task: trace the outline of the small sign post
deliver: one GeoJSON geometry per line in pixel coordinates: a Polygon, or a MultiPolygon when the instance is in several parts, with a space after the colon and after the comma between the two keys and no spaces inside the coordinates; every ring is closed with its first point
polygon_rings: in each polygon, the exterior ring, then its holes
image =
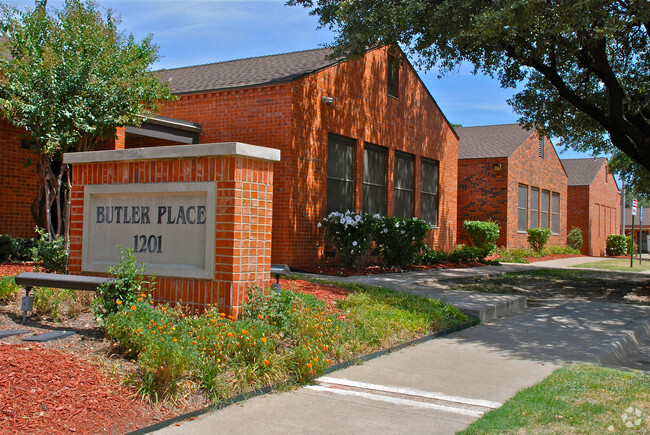
{"type": "Polygon", "coordinates": [[[632,203],[632,223],[631,236],[630,257],[630,267],[633,268],[633,253],[634,255],[633,244],[635,239],[634,228],[634,222],[637,210],[637,200],[633,198],[632,203]]]}

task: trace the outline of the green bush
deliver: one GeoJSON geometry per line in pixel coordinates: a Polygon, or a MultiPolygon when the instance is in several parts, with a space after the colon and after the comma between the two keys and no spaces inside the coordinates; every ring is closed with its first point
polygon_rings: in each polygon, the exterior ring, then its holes
{"type": "Polygon", "coordinates": [[[337,248],[341,261],[347,266],[352,266],[362,263],[372,243],[372,237],[376,219],[369,214],[346,211],[345,213],[333,212],[325,218],[318,225],[318,227],[324,227],[326,231],[326,238],[330,242],[337,248]]]}
{"type": "Polygon", "coordinates": [[[572,248],[578,251],[582,248],[583,240],[581,231],[579,227],[573,227],[567,235],[567,244],[572,248]]]}
{"type": "Polygon", "coordinates": [[[638,253],[638,245],[635,240],[632,239],[632,236],[626,236],[627,251],[626,254],[628,255],[631,253],[638,253]]]}
{"type": "Polygon", "coordinates": [[[36,231],[40,237],[32,251],[33,260],[38,264],[40,268],[49,273],[65,273],[67,269],[68,255],[67,249],[64,238],[60,236],[51,236],[43,229],[37,228],[36,231]]]}
{"type": "Polygon", "coordinates": [[[448,254],[441,250],[436,250],[425,247],[424,251],[419,257],[416,264],[430,265],[439,264],[443,262],[448,261],[448,254]]]}
{"type": "Polygon", "coordinates": [[[0,235],[0,262],[4,262],[8,261],[11,257],[13,253],[13,242],[11,236],[7,235],[0,235]]]}
{"type": "Polygon", "coordinates": [[[531,249],[527,248],[515,248],[507,249],[502,247],[497,249],[496,254],[500,261],[508,263],[521,263],[526,264],[530,262],[526,258],[535,256],[535,254],[531,249]]]}
{"type": "Polygon", "coordinates": [[[37,246],[37,241],[32,238],[23,238],[19,237],[13,239],[13,248],[12,259],[19,261],[32,261],[32,256],[33,251],[37,246]]]}
{"type": "Polygon", "coordinates": [[[486,256],[490,255],[493,247],[485,247],[458,245],[455,250],[449,253],[448,256],[449,261],[459,263],[474,261],[484,261],[486,256]]]}
{"type": "Polygon", "coordinates": [[[606,254],[609,256],[618,256],[627,255],[628,253],[630,238],[625,236],[621,235],[612,234],[607,236],[606,243],[606,254]]]}
{"type": "Polygon", "coordinates": [[[431,228],[431,227],[426,221],[416,218],[406,218],[386,216],[379,219],[375,227],[375,234],[374,238],[377,245],[379,254],[385,263],[389,265],[402,266],[416,263],[418,257],[425,248],[424,240],[431,228]]]}
{"type": "Polygon", "coordinates": [[[499,237],[499,226],[496,222],[490,221],[473,221],[465,220],[463,226],[474,246],[483,249],[488,249],[491,254],[496,248],[496,242],[499,237]]]}
{"type": "Polygon", "coordinates": [[[528,236],[528,242],[531,248],[537,253],[541,253],[551,234],[551,230],[547,228],[530,228],[527,230],[528,236]]]}
{"type": "Polygon", "coordinates": [[[0,301],[4,302],[13,299],[14,295],[19,292],[20,288],[15,282],[14,276],[6,276],[0,278],[0,301]]]}
{"type": "Polygon", "coordinates": [[[118,264],[108,268],[109,275],[113,278],[112,282],[104,284],[98,288],[97,295],[94,305],[95,314],[98,320],[102,321],[108,316],[118,311],[124,307],[132,306],[139,299],[148,299],[145,294],[150,290],[149,286],[153,285],[153,278],[150,282],[145,278],[144,273],[145,266],[143,262],[139,264],[131,249],[124,250],[122,246],[118,245],[120,260],[118,264]]]}

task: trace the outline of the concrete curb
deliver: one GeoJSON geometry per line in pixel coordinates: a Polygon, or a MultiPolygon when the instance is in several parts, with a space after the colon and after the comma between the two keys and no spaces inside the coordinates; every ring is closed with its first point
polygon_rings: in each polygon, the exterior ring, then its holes
{"type": "Polygon", "coordinates": [[[614,365],[641,345],[641,342],[646,341],[650,339],[650,320],[643,324],[639,325],[630,330],[626,330],[614,335],[614,336],[597,344],[586,350],[583,354],[588,362],[600,365],[614,365]]]}

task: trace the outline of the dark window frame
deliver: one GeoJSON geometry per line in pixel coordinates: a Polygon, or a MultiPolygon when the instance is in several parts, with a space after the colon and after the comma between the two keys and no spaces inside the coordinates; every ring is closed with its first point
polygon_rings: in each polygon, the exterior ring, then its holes
{"type": "Polygon", "coordinates": [[[387,94],[391,97],[395,98],[399,98],[399,82],[400,64],[399,59],[395,56],[389,54],[387,62],[387,94]]]}
{"type": "MultiPolygon", "coordinates": [[[[375,214],[386,215],[387,205],[387,172],[388,148],[366,142],[364,145],[364,168],[363,191],[363,211],[370,214],[375,214]],[[378,180],[372,179],[371,173],[368,167],[368,162],[372,153],[377,153],[382,155],[383,159],[383,183],[378,182],[378,180]],[[371,196],[376,191],[381,192],[378,196],[380,200],[371,196]],[[374,206],[379,203],[379,207],[374,206]]],[[[373,168],[375,171],[377,168],[373,168]]]]}
{"type": "Polygon", "coordinates": [[[344,212],[348,210],[354,211],[354,203],[355,181],[354,177],[355,161],[356,140],[351,138],[331,133],[328,133],[328,157],[326,206],[328,215],[333,211],[344,212]],[[344,175],[334,173],[342,169],[341,164],[332,165],[333,160],[333,153],[338,145],[347,148],[345,151],[351,152],[351,168],[343,168],[344,175]],[[338,187],[339,192],[349,193],[350,197],[338,197],[334,201],[334,187],[338,187]]]}
{"type": "Polygon", "coordinates": [[[558,192],[551,192],[551,219],[550,226],[552,235],[559,234],[559,217],[560,195],[558,192]],[[555,198],[558,198],[556,203],[555,198]]]}
{"type": "Polygon", "coordinates": [[[519,183],[518,186],[518,233],[526,233],[528,228],[528,204],[529,198],[528,189],[528,185],[523,184],[519,183]],[[523,188],[525,191],[525,198],[522,199],[521,193],[523,188]],[[523,229],[521,224],[522,220],[522,216],[524,216],[524,224],[523,229]]]}
{"type": "Polygon", "coordinates": [[[421,172],[420,177],[421,181],[420,192],[420,217],[429,223],[434,227],[438,227],[439,192],[440,168],[440,164],[437,160],[425,158],[421,158],[421,172]],[[428,191],[426,186],[425,167],[427,165],[433,165],[430,167],[435,169],[435,180],[433,184],[433,191],[428,191]],[[427,199],[433,199],[434,206],[432,209],[432,216],[430,217],[426,215],[427,211],[424,205],[427,204],[427,199]]]}
{"type": "Polygon", "coordinates": [[[541,219],[540,226],[543,228],[550,228],[551,221],[550,220],[550,197],[551,199],[550,191],[543,189],[541,193],[541,208],[540,215],[541,219]]]}
{"type": "Polygon", "coordinates": [[[395,153],[394,176],[393,199],[393,215],[397,217],[414,217],[414,200],[415,182],[414,184],[415,155],[408,153],[397,151],[395,153]],[[406,179],[402,174],[398,174],[401,165],[399,164],[399,160],[410,163],[410,169],[410,179],[406,179]]]}
{"type": "Polygon", "coordinates": [[[529,215],[530,213],[529,222],[529,228],[536,228],[540,226],[540,212],[539,208],[540,190],[538,187],[530,187],[530,198],[529,215]]]}

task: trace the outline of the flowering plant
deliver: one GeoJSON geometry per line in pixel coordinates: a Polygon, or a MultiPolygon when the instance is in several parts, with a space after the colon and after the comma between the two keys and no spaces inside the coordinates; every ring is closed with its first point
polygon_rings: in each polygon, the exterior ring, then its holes
{"type": "Polygon", "coordinates": [[[425,248],[424,239],[432,227],[425,221],[416,217],[410,218],[406,218],[386,216],[379,219],[375,227],[375,234],[374,238],[378,246],[380,255],[387,264],[400,266],[416,262],[416,258],[422,251],[425,248]]]}
{"type": "Polygon", "coordinates": [[[336,212],[332,212],[318,224],[318,227],[325,227],[327,239],[337,248],[341,260],[346,266],[350,266],[361,263],[370,247],[372,243],[372,236],[376,220],[373,216],[365,213],[358,213],[347,211],[344,213],[336,212]]]}

